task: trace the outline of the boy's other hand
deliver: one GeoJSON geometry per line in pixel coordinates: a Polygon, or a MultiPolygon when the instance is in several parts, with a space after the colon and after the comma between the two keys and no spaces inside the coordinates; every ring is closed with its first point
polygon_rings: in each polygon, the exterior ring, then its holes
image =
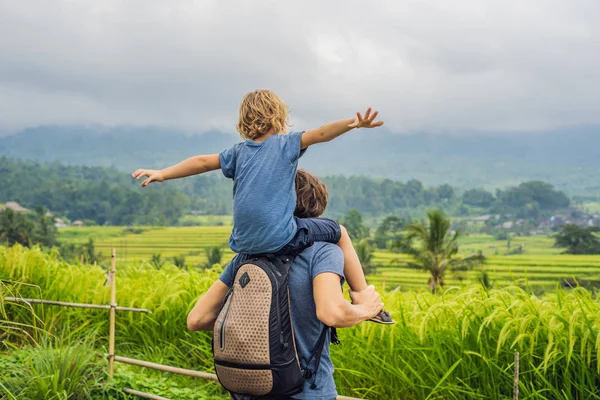
{"type": "Polygon", "coordinates": [[[380,120],[381,121],[374,121],[378,114],[378,111],[375,111],[371,114],[372,109],[369,106],[363,118],[362,114],[357,111],[357,116],[353,122],[347,126],[350,128],[373,128],[377,127],[382,126],[384,122],[380,120]]]}
{"type": "Polygon", "coordinates": [[[148,177],[141,184],[142,187],[146,187],[149,184],[153,182],[164,182],[164,177],[161,170],[157,170],[137,169],[132,175],[132,177],[138,180],[144,177],[148,177]]]}

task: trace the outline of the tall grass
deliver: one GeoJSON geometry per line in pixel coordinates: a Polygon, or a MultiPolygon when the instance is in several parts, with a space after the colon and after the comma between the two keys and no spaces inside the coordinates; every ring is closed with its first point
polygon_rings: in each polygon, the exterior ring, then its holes
{"type": "MultiPolygon", "coordinates": [[[[354,328],[340,330],[341,346],[331,346],[336,369],[335,377],[340,394],[376,399],[501,399],[512,396],[514,350],[520,351],[520,399],[600,399],[600,303],[591,292],[581,289],[557,292],[538,297],[516,287],[487,290],[479,285],[462,288],[449,288],[441,296],[422,292],[394,292],[386,294],[384,302],[399,324],[389,327],[366,323],[354,328]]],[[[218,277],[218,268],[205,271],[184,271],[168,265],[159,270],[147,265],[118,265],[117,298],[120,305],[147,308],[154,312],[150,315],[123,313],[117,314],[117,354],[201,370],[212,370],[210,333],[190,334],[185,328],[186,315],[196,300],[218,277]]],[[[32,283],[39,286],[42,298],[108,304],[110,290],[103,286],[106,272],[99,267],[65,264],[37,249],[26,250],[17,246],[10,249],[0,248],[0,279],[32,283]]],[[[92,334],[96,336],[98,351],[103,351],[108,331],[107,314],[101,311],[36,306],[32,309],[44,322],[44,328],[58,336],[70,335],[72,340],[92,334]]],[[[31,323],[32,316],[16,306],[5,304],[6,316],[14,323],[31,323]]],[[[40,292],[28,286],[11,284],[12,290],[19,290],[22,295],[40,296],[40,292]]],[[[213,386],[214,398],[224,393],[213,386]]]]}
{"type": "Polygon", "coordinates": [[[92,348],[83,344],[63,346],[56,342],[44,340],[36,347],[11,352],[11,358],[3,360],[1,364],[3,371],[0,383],[7,392],[7,396],[22,399],[65,400],[69,399],[78,400],[90,399],[95,394],[99,392],[106,392],[108,388],[104,385],[106,370],[105,361],[96,357],[92,348]]]}
{"type": "MultiPolygon", "coordinates": [[[[487,257],[486,269],[492,284],[505,286],[516,284],[515,280],[527,277],[529,285],[539,290],[553,290],[556,284],[564,279],[576,277],[600,288],[600,256],[594,255],[583,256],[561,255],[560,250],[553,247],[553,238],[544,236],[520,237],[512,237],[512,249],[525,245],[525,254],[506,256],[506,240],[499,241],[488,235],[468,235],[459,240],[461,254],[465,256],[482,251],[487,257]]],[[[186,264],[191,266],[204,265],[207,261],[205,250],[215,246],[223,248],[223,262],[232,258],[233,254],[226,245],[231,231],[231,226],[207,226],[203,227],[149,227],[129,229],[122,227],[95,227],[65,228],[61,229],[60,239],[62,243],[80,246],[93,237],[96,248],[105,256],[99,263],[109,262],[110,248],[115,246],[120,258],[129,261],[147,261],[156,253],[160,253],[164,259],[171,260],[175,257],[185,257],[186,264]]],[[[426,288],[428,279],[427,273],[406,267],[406,263],[411,260],[410,256],[377,250],[373,255],[372,263],[378,266],[377,273],[369,277],[369,282],[382,285],[384,280],[387,287],[393,288],[400,286],[402,291],[426,288]]],[[[445,279],[446,284],[459,285],[467,282],[474,283],[479,281],[479,271],[470,271],[456,275],[451,274],[445,279]]]]}

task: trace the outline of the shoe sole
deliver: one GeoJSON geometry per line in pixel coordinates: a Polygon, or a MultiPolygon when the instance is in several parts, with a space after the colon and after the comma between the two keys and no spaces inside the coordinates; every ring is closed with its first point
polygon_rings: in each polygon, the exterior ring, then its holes
{"type": "Polygon", "coordinates": [[[377,319],[370,319],[367,321],[385,325],[391,325],[396,324],[396,321],[387,322],[377,319]]]}

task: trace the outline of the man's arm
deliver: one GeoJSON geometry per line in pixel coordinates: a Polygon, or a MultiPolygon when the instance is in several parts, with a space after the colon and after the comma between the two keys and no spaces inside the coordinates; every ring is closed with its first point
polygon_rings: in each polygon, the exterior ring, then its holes
{"type": "Polygon", "coordinates": [[[187,317],[187,326],[190,331],[213,330],[219,309],[229,289],[227,285],[218,279],[198,301],[187,317]]]}
{"type": "Polygon", "coordinates": [[[383,307],[379,294],[375,291],[373,286],[355,294],[356,298],[353,305],[347,301],[343,295],[340,283],[340,276],[334,273],[328,272],[317,275],[313,281],[313,291],[316,308],[317,318],[326,325],[338,328],[348,327],[356,325],[366,320],[375,316],[383,307]]]}
{"type": "Polygon", "coordinates": [[[378,114],[378,110],[371,114],[371,108],[368,108],[364,118],[358,112],[356,118],[348,119],[332,122],[315,129],[304,132],[301,139],[301,149],[305,149],[311,145],[330,141],[355,128],[372,128],[382,126],[384,121],[374,121],[378,114]]]}
{"type": "Polygon", "coordinates": [[[209,155],[200,155],[189,158],[177,164],[162,170],[137,169],[132,175],[137,181],[143,177],[148,177],[142,182],[141,186],[144,187],[153,182],[162,182],[166,180],[175,179],[204,173],[210,171],[216,170],[220,168],[220,159],[219,154],[213,154],[209,155]]]}

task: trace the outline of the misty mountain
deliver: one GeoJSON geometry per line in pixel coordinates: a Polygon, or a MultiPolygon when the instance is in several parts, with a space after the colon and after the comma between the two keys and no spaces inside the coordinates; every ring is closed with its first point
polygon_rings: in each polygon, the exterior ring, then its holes
{"type": "MultiPolygon", "coordinates": [[[[334,141],[311,148],[301,160],[300,166],[320,175],[360,175],[404,181],[416,178],[427,185],[449,184],[462,188],[483,186],[489,189],[516,184],[522,181],[536,179],[547,181],[573,194],[600,194],[600,183],[597,172],[600,167],[600,127],[590,126],[536,134],[497,133],[493,135],[474,132],[462,135],[421,133],[408,135],[397,135],[385,130],[361,130],[350,133],[334,141]]],[[[218,152],[240,140],[237,135],[215,131],[194,135],[176,129],[153,127],[121,127],[109,128],[97,126],[43,126],[27,129],[11,136],[0,137],[0,156],[44,162],[55,161],[70,165],[113,166],[126,173],[138,168],[162,168],[192,155],[218,152]]]]}

